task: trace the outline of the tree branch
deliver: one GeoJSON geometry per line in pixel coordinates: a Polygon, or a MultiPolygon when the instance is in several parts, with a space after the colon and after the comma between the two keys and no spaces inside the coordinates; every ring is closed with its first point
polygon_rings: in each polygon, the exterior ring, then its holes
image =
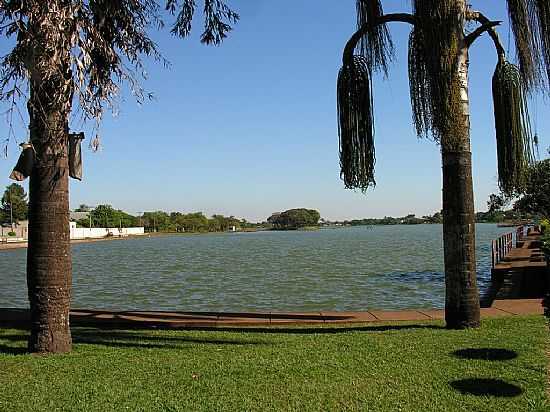
{"type": "Polygon", "coordinates": [[[465,41],[468,48],[469,47],[484,33],[487,32],[502,23],[501,21],[491,21],[489,22],[484,24],[480,26],[474,31],[465,37],[465,41]]]}
{"type": "Polygon", "coordinates": [[[490,36],[495,46],[499,60],[504,61],[506,56],[506,52],[503,46],[498,33],[495,29],[495,26],[499,25],[502,22],[494,21],[490,20],[479,11],[470,11],[467,16],[467,19],[476,21],[482,25],[477,29],[465,38],[468,47],[483,33],[486,31],[490,36]]]}
{"type": "MultiPolygon", "coordinates": [[[[351,60],[353,58],[353,54],[356,47],[361,38],[371,29],[372,25],[363,25],[360,29],[356,31],[348,41],[345,47],[343,55],[343,59],[344,63],[351,60]]],[[[414,16],[410,14],[406,13],[395,13],[380,16],[374,23],[375,26],[381,24],[392,22],[399,22],[408,23],[412,25],[416,25],[416,20],[414,16]]]]}

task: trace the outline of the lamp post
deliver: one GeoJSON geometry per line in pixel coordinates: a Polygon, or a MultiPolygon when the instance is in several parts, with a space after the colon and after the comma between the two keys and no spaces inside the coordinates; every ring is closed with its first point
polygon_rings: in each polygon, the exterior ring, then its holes
{"type": "Polygon", "coordinates": [[[10,207],[10,216],[11,228],[12,234],[15,230],[14,229],[13,215],[13,211],[12,192],[12,187],[10,184],[9,189],[10,207]]]}

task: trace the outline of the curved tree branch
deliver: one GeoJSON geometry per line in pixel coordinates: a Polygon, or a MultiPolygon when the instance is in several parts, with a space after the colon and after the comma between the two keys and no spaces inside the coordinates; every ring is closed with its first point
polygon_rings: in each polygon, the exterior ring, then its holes
{"type": "MultiPolygon", "coordinates": [[[[366,34],[371,27],[370,25],[363,25],[360,29],[356,31],[348,41],[345,47],[343,55],[343,59],[344,63],[351,60],[353,58],[353,54],[356,47],[361,38],[366,34]]],[[[408,23],[412,25],[416,25],[416,20],[414,16],[410,14],[406,13],[395,13],[381,16],[373,23],[376,25],[392,22],[401,22],[408,23]]]]}
{"type": "Polygon", "coordinates": [[[465,38],[468,47],[482,34],[486,32],[489,34],[495,46],[499,60],[504,61],[506,56],[506,52],[503,46],[498,33],[495,29],[495,26],[499,25],[502,22],[494,21],[490,20],[479,11],[470,11],[467,16],[468,20],[472,20],[476,21],[481,24],[481,26],[465,38]]]}
{"type": "Polygon", "coordinates": [[[484,24],[480,26],[475,30],[471,33],[465,37],[465,40],[467,47],[471,46],[482,34],[489,31],[495,27],[500,25],[503,22],[499,21],[491,21],[489,22],[484,24]]]}

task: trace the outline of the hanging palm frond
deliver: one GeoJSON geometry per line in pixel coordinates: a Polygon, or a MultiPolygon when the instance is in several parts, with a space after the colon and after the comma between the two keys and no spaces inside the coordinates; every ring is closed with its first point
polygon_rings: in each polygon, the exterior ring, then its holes
{"type": "Polygon", "coordinates": [[[378,24],[377,19],[384,14],[380,0],[356,0],[358,30],[364,27],[368,28],[367,32],[361,39],[358,45],[358,49],[361,56],[365,57],[368,65],[371,71],[382,71],[387,77],[388,73],[389,64],[393,58],[394,46],[388,29],[386,24],[378,24]]]}
{"type": "Polygon", "coordinates": [[[428,128],[436,141],[442,141],[445,137],[445,144],[451,144],[454,139],[460,140],[465,131],[461,111],[460,81],[458,75],[458,55],[463,26],[463,11],[455,0],[440,0],[436,2],[429,0],[413,0],[413,11],[416,19],[416,23],[409,46],[409,67],[411,90],[411,99],[416,127],[419,135],[426,135],[428,128]]]}
{"type": "Polygon", "coordinates": [[[544,60],[546,71],[548,84],[550,84],[550,2],[547,0],[536,0],[536,13],[538,18],[539,36],[540,38],[542,55],[544,60]]]}
{"type": "Polygon", "coordinates": [[[512,194],[522,188],[526,181],[526,172],[533,159],[533,138],[531,133],[526,98],[520,70],[517,66],[505,61],[500,61],[497,66],[493,78],[493,93],[498,165],[498,174],[499,186],[503,193],[512,194]]]}
{"type": "Polygon", "coordinates": [[[410,93],[414,125],[419,137],[427,137],[432,126],[433,118],[431,100],[432,102],[430,82],[427,76],[428,72],[424,58],[425,55],[422,46],[422,41],[418,39],[419,34],[414,28],[409,37],[409,44],[408,65],[410,93]]]}
{"type": "Polygon", "coordinates": [[[341,176],[346,188],[366,190],[371,186],[375,186],[374,170],[375,162],[374,131],[374,121],[371,73],[367,60],[361,56],[353,56],[352,60],[345,63],[339,73],[337,87],[339,137],[340,141],[340,154],[341,176]]]}
{"type": "Polygon", "coordinates": [[[540,40],[539,19],[535,3],[548,3],[548,0],[507,0],[510,25],[514,34],[516,52],[519,64],[520,72],[525,85],[528,90],[539,85],[542,79],[540,52],[540,40]]]}

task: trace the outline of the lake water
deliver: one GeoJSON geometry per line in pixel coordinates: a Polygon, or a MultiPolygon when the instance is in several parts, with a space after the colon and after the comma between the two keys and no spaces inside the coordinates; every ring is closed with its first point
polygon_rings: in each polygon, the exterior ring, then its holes
{"type": "MultiPolygon", "coordinates": [[[[231,311],[289,311],[352,310],[444,307],[444,293],[442,225],[355,227],[314,231],[238,233],[155,237],[73,245],[73,308],[82,308],[126,310],[231,311]]],[[[26,249],[0,252],[0,307],[27,307],[25,272],[26,249]]],[[[482,291],[487,289],[490,279],[490,241],[511,229],[488,224],[478,224],[477,229],[478,282],[482,291]]]]}

